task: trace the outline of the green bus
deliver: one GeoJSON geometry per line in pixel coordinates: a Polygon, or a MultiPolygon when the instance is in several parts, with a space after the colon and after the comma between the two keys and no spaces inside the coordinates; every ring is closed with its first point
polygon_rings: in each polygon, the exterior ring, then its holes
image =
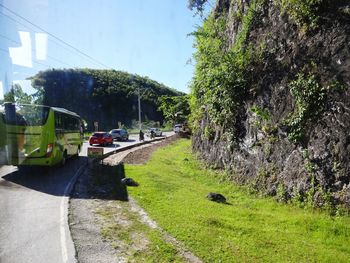
{"type": "Polygon", "coordinates": [[[75,113],[62,108],[53,107],[38,105],[32,105],[8,103],[4,103],[0,108],[0,151],[6,152],[6,164],[18,166],[52,166],[60,164],[64,164],[69,157],[80,154],[79,153],[82,148],[83,138],[82,119],[75,113]]]}

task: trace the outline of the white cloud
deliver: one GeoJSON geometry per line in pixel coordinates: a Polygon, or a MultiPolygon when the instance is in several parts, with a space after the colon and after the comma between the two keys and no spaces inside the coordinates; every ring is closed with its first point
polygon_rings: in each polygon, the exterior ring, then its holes
{"type": "Polygon", "coordinates": [[[35,41],[36,59],[39,60],[46,60],[47,56],[47,34],[41,33],[35,33],[35,41]]]}
{"type": "Polygon", "coordinates": [[[21,40],[22,47],[13,48],[9,48],[10,57],[12,58],[12,63],[21,66],[32,68],[32,53],[30,33],[29,32],[19,31],[19,35],[21,40]]]}

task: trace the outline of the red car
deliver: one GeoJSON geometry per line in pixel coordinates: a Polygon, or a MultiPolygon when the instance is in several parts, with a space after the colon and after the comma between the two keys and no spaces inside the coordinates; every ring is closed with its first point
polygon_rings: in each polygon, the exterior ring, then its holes
{"type": "Polygon", "coordinates": [[[95,144],[104,146],[108,145],[112,145],[113,143],[113,139],[111,135],[109,133],[105,132],[95,132],[89,139],[89,144],[91,145],[95,144]]]}

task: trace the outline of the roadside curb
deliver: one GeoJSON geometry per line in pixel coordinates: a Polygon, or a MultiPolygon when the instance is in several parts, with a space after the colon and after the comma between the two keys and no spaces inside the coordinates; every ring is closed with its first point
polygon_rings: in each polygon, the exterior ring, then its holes
{"type": "Polygon", "coordinates": [[[62,258],[64,263],[69,262],[68,250],[67,247],[70,246],[73,250],[74,262],[77,263],[76,251],[74,243],[72,237],[69,222],[69,210],[71,197],[71,193],[78,179],[85,170],[87,162],[85,160],[82,164],[69,182],[64,191],[63,198],[62,196],[60,207],[60,230],[61,244],[61,248],[62,258]],[[67,229],[67,234],[66,232],[67,229]]]}
{"type": "Polygon", "coordinates": [[[93,163],[104,159],[109,156],[127,150],[143,145],[158,141],[164,140],[165,139],[175,135],[170,135],[172,136],[156,138],[152,140],[149,140],[140,142],[130,145],[120,148],[118,148],[110,152],[103,154],[101,157],[95,158],[92,160],[93,163]]]}

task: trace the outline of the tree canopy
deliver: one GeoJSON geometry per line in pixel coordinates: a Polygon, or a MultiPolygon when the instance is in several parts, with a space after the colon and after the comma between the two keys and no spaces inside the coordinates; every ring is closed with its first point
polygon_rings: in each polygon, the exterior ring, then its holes
{"type": "Polygon", "coordinates": [[[209,1],[207,0],[188,0],[188,8],[191,10],[195,10],[199,13],[202,14],[204,10],[204,5],[209,1]]]}
{"type": "Polygon", "coordinates": [[[10,91],[4,94],[4,102],[15,102],[21,104],[28,104],[32,103],[32,96],[29,95],[23,91],[21,86],[19,84],[15,84],[11,87],[10,91]]]}
{"type": "Polygon", "coordinates": [[[140,90],[141,101],[142,117],[143,121],[148,120],[163,122],[164,118],[163,114],[158,111],[159,103],[158,98],[162,96],[182,96],[184,94],[149,78],[121,71],[111,70],[81,69],[65,69],[61,70],[53,69],[40,72],[31,78],[33,87],[37,90],[36,94],[37,99],[42,98],[42,103],[46,105],[66,108],[77,113],[87,121],[90,128],[93,128],[93,122],[98,121],[101,128],[106,130],[117,127],[119,122],[127,126],[131,126],[132,120],[138,119],[138,93],[140,90]]]}
{"type": "Polygon", "coordinates": [[[159,110],[161,110],[164,116],[166,121],[171,123],[172,124],[179,123],[183,123],[187,122],[189,114],[190,114],[190,107],[188,101],[189,97],[187,96],[163,96],[159,98],[159,104],[160,102],[159,110]]]}

